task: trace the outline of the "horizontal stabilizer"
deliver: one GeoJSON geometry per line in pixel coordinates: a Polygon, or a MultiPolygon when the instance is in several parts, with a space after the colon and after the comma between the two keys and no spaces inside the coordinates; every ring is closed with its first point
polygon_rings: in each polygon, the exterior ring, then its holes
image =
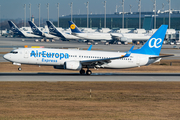
{"type": "Polygon", "coordinates": [[[173,55],[165,55],[161,56],[149,57],[151,59],[155,59],[159,58],[168,57],[175,56],[173,55]]]}

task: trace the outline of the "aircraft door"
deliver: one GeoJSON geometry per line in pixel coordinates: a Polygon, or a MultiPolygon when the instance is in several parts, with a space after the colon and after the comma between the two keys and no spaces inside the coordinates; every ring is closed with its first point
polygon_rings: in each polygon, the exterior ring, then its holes
{"type": "Polygon", "coordinates": [[[24,54],[24,58],[28,58],[28,52],[29,54],[28,50],[25,50],[24,54]]]}
{"type": "Polygon", "coordinates": [[[137,66],[140,67],[140,56],[137,56],[136,63],[137,66]]]}

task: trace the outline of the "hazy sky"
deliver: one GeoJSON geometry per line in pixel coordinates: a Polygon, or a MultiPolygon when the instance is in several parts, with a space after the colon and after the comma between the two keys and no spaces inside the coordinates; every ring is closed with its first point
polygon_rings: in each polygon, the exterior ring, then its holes
{"type": "MultiPolygon", "coordinates": [[[[24,10],[23,5],[26,4],[26,15],[28,19],[29,17],[29,4],[31,4],[31,15],[34,15],[35,18],[38,18],[38,5],[40,2],[41,6],[41,17],[43,18],[47,18],[47,8],[46,6],[48,2],[49,4],[49,17],[52,19],[56,20],[57,18],[57,3],[60,3],[59,12],[60,16],[65,15],[69,15],[70,13],[70,7],[69,5],[72,1],[73,3],[73,13],[76,14],[80,13],[81,14],[86,14],[86,7],[84,3],[86,3],[88,0],[0,0],[0,4],[1,6],[0,8],[1,18],[5,19],[9,19],[24,18],[24,10]]],[[[90,12],[100,14],[104,13],[104,9],[103,4],[104,0],[89,0],[89,10],[90,12]]],[[[122,0],[106,0],[107,2],[106,7],[107,5],[107,9],[106,12],[109,13],[114,13],[116,9],[116,5],[119,5],[118,11],[122,11],[122,5],[121,7],[122,1],[122,0]]],[[[124,0],[125,1],[124,6],[125,4],[125,11],[129,11],[130,7],[128,6],[131,4],[133,6],[132,11],[138,11],[138,0],[124,0]]],[[[144,11],[152,11],[153,9],[153,0],[141,0],[142,7],[141,10],[144,11]]],[[[171,0],[171,8],[173,9],[180,10],[180,0],[171,0]]],[[[168,9],[168,4],[167,0],[156,0],[157,2],[157,9],[162,9],[162,3],[166,4],[165,5],[165,9],[168,9]]]]}

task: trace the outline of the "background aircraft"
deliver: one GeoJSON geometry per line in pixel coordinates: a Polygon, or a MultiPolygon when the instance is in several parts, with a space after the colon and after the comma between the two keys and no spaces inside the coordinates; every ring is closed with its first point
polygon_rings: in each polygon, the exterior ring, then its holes
{"type": "Polygon", "coordinates": [[[111,35],[109,34],[111,33],[101,33],[97,32],[91,33],[87,33],[81,32],[79,28],[71,21],[69,21],[69,26],[71,30],[72,34],[73,35],[74,35],[82,39],[84,39],[90,41],[98,41],[105,42],[113,40],[112,39],[111,35]]]}
{"type": "Polygon", "coordinates": [[[122,44],[126,44],[130,42],[137,43],[137,41],[143,43],[144,43],[150,38],[152,34],[146,33],[148,34],[132,33],[102,33],[98,32],[90,33],[85,33],[81,32],[79,28],[71,21],[69,21],[69,25],[71,29],[73,35],[77,36],[83,39],[86,39],[92,41],[103,41],[116,42],[118,41],[124,43],[122,44]]]}
{"type": "Polygon", "coordinates": [[[8,21],[11,31],[12,29],[13,34],[18,36],[30,38],[39,38],[42,36],[35,35],[25,31],[20,31],[18,27],[11,21],[8,21]]]}
{"type": "Polygon", "coordinates": [[[58,37],[53,35],[52,35],[47,32],[42,32],[33,22],[29,21],[28,20],[30,27],[31,25],[31,28],[33,32],[33,34],[47,38],[51,39],[56,38],[58,37]]]}
{"type": "Polygon", "coordinates": [[[69,33],[65,33],[61,31],[60,31],[55,27],[51,21],[46,21],[47,24],[49,29],[50,34],[54,35],[55,36],[59,37],[63,40],[78,40],[81,38],[72,35],[69,33]]]}

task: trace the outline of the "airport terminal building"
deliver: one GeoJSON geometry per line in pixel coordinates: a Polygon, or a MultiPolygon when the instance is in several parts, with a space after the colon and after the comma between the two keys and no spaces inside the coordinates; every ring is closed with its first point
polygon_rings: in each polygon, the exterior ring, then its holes
{"type": "MultiPolygon", "coordinates": [[[[123,13],[121,12],[117,12],[113,14],[107,14],[106,17],[106,27],[109,28],[122,28],[122,21],[123,13]]],[[[139,12],[127,12],[125,13],[124,14],[124,28],[139,28],[139,12]]],[[[141,12],[141,27],[147,30],[153,29],[154,27],[154,12],[141,12]]],[[[104,26],[104,14],[89,14],[89,27],[92,28],[103,28],[104,26]]],[[[156,28],[158,28],[163,24],[169,24],[169,11],[163,11],[163,12],[159,10],[159,11],[156,12],[156,28]]],[[[180,10],[172,10],[170,15],[171,17],[171,28],[173,29],[180,30],[180,10]]],[[[73,15],[73,20],[76,24],[77,26],[82,27],[87,27],[87,15],[85,14],[81,14],[79,15],[73,15]]],[[[68,16],[63,16],[59,18],[59,26],[65,28],[69,27],[68,22],[69,21],[71,20],[71,15],[66,15],[68,16]]],[[[55,25],[57,24],[56,22],[55,25]]]]}

